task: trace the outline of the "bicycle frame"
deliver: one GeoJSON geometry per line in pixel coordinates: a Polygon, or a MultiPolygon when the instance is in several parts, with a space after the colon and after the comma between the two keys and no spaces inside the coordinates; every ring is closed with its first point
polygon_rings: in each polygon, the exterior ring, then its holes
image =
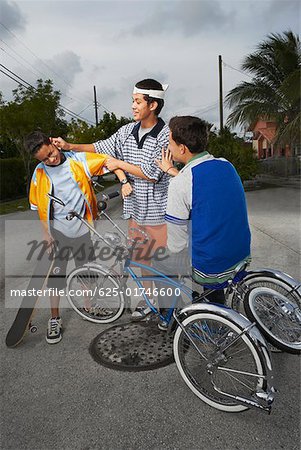
{"type": "Polygon", "coordinates": [[[172,286],[179,289],[181,293],[185,295],[190,303],[194,299],[192,298],[193,290],[183,284],[168,277],[163,273],[152,267],[144,264],[139,263],[128,258],[125,262],[124,268],[125,272],[129,274],[133,280],[141,290],[142,295],[144,300],[153,312],[159,316],[161,320],[165,320],[168,324],[169,323],[176,307],[178,301],[177,296],[174,296],[171,306],[168,310],[167,315],[163,316],[158,309],[153,306],[148,297],[145,293],[143,286],[143,281],[149,281],[153,282],[158,281],[162,282],[167,285],[172,286]],[[137,276],[134,271],[133,267],[139,268],[150,272],[155,275],[145,276],[137,276]]]}
{"type": "MultiPolygon", "coordinates": [[[[145,292],[143,285],[144,280],[152,282],[159,281],[176,288],[180,289],[181,293],[185,295],[190,305],[196,302],[209,302],[206,298],[207,295],[214,291],[214,289],[208,290],[204,293],[194,296],[195,291],[182,283],[174,280],[163,273],[152,267],[144,264],[139,263],[129,258],[129,251],[125,245],[122,248],[128,253],[123,264],[119,260],[119,266],[121,270],[120,276],[122,277],[127,274],[131,277],[136,284],[141,290],[141,294],[145,302],[151,310],[154,313],[162,320],[163,320],[170,324],[172,317],[176,318],[174,312],[177,302],[177,298],[173,298],[171,306],[168,311],[165,317],[159,311],[151,302],[145,292]],[[136,275],[133,269],[135,267],[150,272],[154,275],[148,276],[140,276],[136,275]]],[[[70,211],[67,217],[69,221],[76,217],[84,223],[90,231],[98,237],[102,241],[111,248],[114,249],[116,248],[88,222],[82,217],[74,211],[70,211]]],[[[243,262],[234,273],[226,288],[228,293],[233,289],[237,290],[243,281],[233,284],[232,280],[234,277],[245,265],[243,262]]],[[[99,216],[104,216],[121,235],[126,239],[127,237],[123,231],[104,211],[100,211],[99,216]]],[[[117,257],[110,267],[110,271],[114,269],[118,263],[118,259],[117,257]]],[[[115,276],[118,274],[114,271],[113,275],[115,276]]],[[[219,304],[218,308],[222,308],[219,304]]]]}

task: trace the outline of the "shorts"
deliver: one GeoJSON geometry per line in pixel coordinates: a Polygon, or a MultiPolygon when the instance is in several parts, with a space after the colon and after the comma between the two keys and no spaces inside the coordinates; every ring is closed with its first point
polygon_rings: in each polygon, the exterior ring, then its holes
{"type": "Polygon", "coordinates": [[[74,260],[76,267],[81,267],[89,261],[95,260],[95,255],[90,233],[86,233],[85,235],[79,237],[73,238],[68,237],[56,230],[52,230],[52,235],[56,243],[56,248],[52,272],[48,279],[48,288],[64,289],[66,285],[66,272],[68,261],[74,260]]]}
{"type": "Polygon", "coordinates": [[[129,237],[137,240],[137,245],[133,248],[137,249],[133,253],[133,260],[138,261],[143,264],[150,265],[150,260],[154,255],[155,251],[159,248],[166,248],[167,244],[167,224],[159,225],[140,225],[136,223],[132,218],[129,222],[129,237]],[[144,236],[144,232],[148,237],[148,241],[143,244],[144,236]],[[131,230],[130,228],[136,228],[137,230],[131,230]],[[142,230],[141,234],[138,230],[142,230]]]}

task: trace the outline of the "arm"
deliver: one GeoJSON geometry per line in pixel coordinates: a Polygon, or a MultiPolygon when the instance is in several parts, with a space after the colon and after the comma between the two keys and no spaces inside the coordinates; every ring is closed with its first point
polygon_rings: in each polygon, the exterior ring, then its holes
{"type": "Polygon", "coordinates": [[[148,178],[142,171],[139,166],[132,164],[126,162],[109,156],[105,163],[106,167],[111,171],[115,171],[117,169],[121,169],[121,170],[129,173],[135,176],[152,182],[156,182],[156,180],[154,179],[148,178]]]}
{"type": "MultiPolygon", "coordinates": [[[[35,171],[31,180],[30,186],[29,197],[30,209],[37,211],[38,211],[38,201],[39,203],[38,196],[37,182],[36,175],[36,171],[35,171]]],[[[54,243],[54,239],[52,237],[49,233],[48,229],[47,224],[46,222],[40,222],[42,226],[42,240],[47,242],[47,253],[49,254],[52,252],[54,243]]]]}
{"type": "Polygon", "coordinates": [[[90,152],[94,153],[96,152],[93,144],[81,144],[69,143],[60,137],[56,137],[58,138],[50,138],[51,142],[56,146],[61,149],[65,151],[86,152],[90,152]]]}
{"type": "MultiPolygon", "coordinates": [[[[124,161],[122,154],[115,154],[110,153],[110,156],[106,162],[106,166],[107,166],[109,170],[114,170],[118,168],[123,170],[137,177],[148,181],[153,183],[157,183],[161,179],[162,175],[162,171],[160,167],[156,164],[155,160],[161,157],[161,151],[162,147],[167,147],[168,143],[168,134],[164,133],[156,142],[153,143],[152,148],[148,150],[148,154],[147,158],[143,158],[144,162],[141,161],[141,165],[134,164],[124,161]]],[[[119,145],[122,147],[122,143],[120,141],[119,145]]],[[[118,148],[118,144],[116,147],[118,148]]]]}
{"type": "MultiPolygon", "coordinates": [[[[85,152],[79,153],[74,158],[82,160],[86,163],[89,172],[88,174],[90,177],[94,175],[103,175],[103,168],[106,163],[107,155],[103,154],[93,154],[85,152]]],[[[132,190],[132,185],[128,182],[126,184],[122,184],[121,192],[123,198],[131,194],[132,190]]],[[[119,169],[113,170],[121,183],[125,179],[126,181],[126,176],[124,172],[119,169]]]]}
{"type": "Polygon", "coordinates": [[[109,155],[113,157],[122,158],[121,147],[120,132],[125,127],[120,127],[122,128],[107,139],[97,141],[91,144],[83,144],[69,143],[60,137],[56,138],[51,138],[51,142],[61,149],[65,151],[84,152],[92,153],[96,153],[109,155]]]}
{"type": "Polygon", "coordinates": [[[170,181],[168,192],[167,210],[166,211],[165,219],[167,223],[167,235],[168,233],[167,246],[172,253],[178,253],[187,247],[189,242],[189,221],[191,205],[191,194],[192,188],[189,180],[180,175],[170,181]]]}

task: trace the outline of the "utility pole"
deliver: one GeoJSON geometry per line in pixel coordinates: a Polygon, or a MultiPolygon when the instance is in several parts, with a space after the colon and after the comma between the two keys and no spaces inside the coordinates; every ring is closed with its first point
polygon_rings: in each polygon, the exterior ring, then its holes
{"type": "Polygon", "coordinates": [[[222,74],[222,57],[220,54],[218,58],[219,64],[219,101],[220,119],[220,134],[223,130],[223,93],[222,74]]]}
{"type": "Polygon", "coordinates": [[[96,86],[94,86],[94,104],[95,112],[95,116],[96,128],[98,125],[98,112],[96,92],[96,86]]]}

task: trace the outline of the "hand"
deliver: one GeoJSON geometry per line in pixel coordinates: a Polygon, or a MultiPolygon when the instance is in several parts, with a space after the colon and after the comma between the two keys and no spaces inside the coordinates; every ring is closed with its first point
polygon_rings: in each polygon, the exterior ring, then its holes
{"type": "Polygon", "coordinates": [[[121,161],[117,159],[112,157],[108,157],[104,163],[107,168],[111,171],[112,171],[116,170],[120,168],[120,163],[121,161]]]}
{"type": "Polygon", "coordinates": [[[133,190],[132,186],[129,182],[127,183],[123,185],[122,184],[121,191],[122,197],[123,199],[131,194],[133,190]]]}
{"type": "Polygon", "coordinates": [[[156,163],[163,172],[167,172],[170,169],[174,167],[173,164],[172,156],[170,151],[167,147],[166,152],[164,148],[162,148],[162,160],[155,160],[156,163]]]}
{"type": "Polygon", "coordinates": [[[54,249],[54,242],[55,242],[51,235],[45,230],[43,232],[43,241],[46,241],[47,245],[47,249],[46,250],[47,254],[51,254],[54,249]]]}
{"type": "Polygon", "coordinates": [[[50,137],[50,140],[52,144],[53,144],[60,149],[63,150],[67,151],[70,150],[70,144],[60,137],[54,138],[50,137]]]}

